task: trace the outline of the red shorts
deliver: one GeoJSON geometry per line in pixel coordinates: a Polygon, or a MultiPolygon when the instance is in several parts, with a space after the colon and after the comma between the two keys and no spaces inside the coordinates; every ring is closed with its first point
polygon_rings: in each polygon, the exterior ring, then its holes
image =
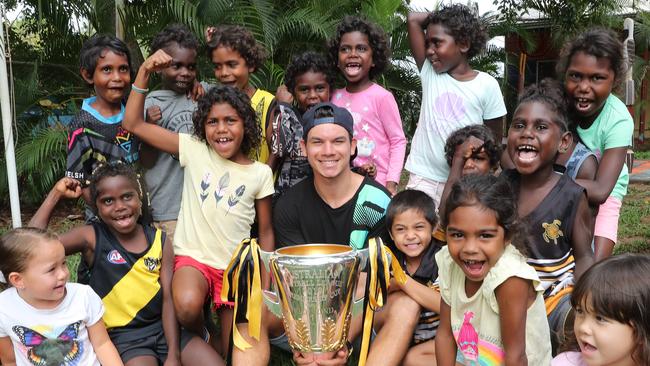
{"type": "Polygon", "coordinates": [[[221,292],[223,281],[224,270],[219,270],[207,265],[203,264],[188,256],[184,256],[176,255],[174,262],[174,271],[177,271],[179,268],[187,266],[195,268],[201,273],[208,283],[208,295],[212,297],[216,309],[223,307],[227,307],[234,308],[234,302],[225,302],[221,301],[221,292]]]}

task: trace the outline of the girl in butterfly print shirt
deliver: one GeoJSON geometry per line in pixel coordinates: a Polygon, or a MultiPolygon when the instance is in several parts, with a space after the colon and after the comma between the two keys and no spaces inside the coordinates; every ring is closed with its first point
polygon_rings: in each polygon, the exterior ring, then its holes
{"type": "Polygon", "coordinates": [[[102,319],[104,309],[100,298],[86,285],[67,283],[69,273],[67,268],[64,247],[55,235],[40,229],[29,228],[11,230],[0,239],[0,269],[11,287],[0,294],[0,360],[3,365],[81,365],[104,366],[123,365],[117,352],[110,340],[102,319]]]}

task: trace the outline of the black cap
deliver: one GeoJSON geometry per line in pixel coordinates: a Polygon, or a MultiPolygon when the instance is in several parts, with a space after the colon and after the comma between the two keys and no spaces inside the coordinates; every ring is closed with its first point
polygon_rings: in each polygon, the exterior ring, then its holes
{"type": "Polygon", "coordinates": [[[347,109],[339,107],[329,102],[323,102],[317,104],[304,113],[303,117],[304,129],[303,137],[305,140],[310,129],[318,125],[329,123],[336,124],[344,128],[352,135],[353,133],[353,117],[347,109]],[[316,118],[316,112],[322,108],[332,109],[333,117],[324,117],[316,118]]]}

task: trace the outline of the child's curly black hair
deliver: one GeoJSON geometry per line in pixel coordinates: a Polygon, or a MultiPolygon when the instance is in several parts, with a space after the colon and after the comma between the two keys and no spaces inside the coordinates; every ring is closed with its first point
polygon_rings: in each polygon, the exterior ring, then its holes
{"type": "Polygon", "coordinates": [[[425,29],[430,25],[435,24],[441,24],[445,29],[447,34],[454,38],[455,43],[466,43],[469,48],[466,55],[468,60],[479,54],[485,49],[488,39],[488,35],[485,27],[475,13],[467,6],[460,4],[445,5],[440,9],[429,14],[423,25],[425,29]]]}
{"type": "Polygon", "coordinates": [[[457,146],[463,144],[471,135],[483,141],[484,143],[483,147],[488,157],[491,169],[497,168],[501,155],[501,149],[500,142],[496,142],[493,134],[489,128],[484,125],[477,124],[467,126],[453,132],[448,138],[445,145],[445,155],[448,165],[451,166],[457,146]]]}
{"type": "Polygon", "coordinates": [[[556,71],[559,79],[564,80],[566,72],[573,56],[579,52],[599,58],[604,58],[609,60],[610,66],[614,73],[614,89],[618,88],[627,71],[627,65],[624,58],[624,51],[622,42],[618,38],[616,33],[611,30],[599,27],[590,29],[579,35],[564,45],[560,53],[560,58],[556,66],[556,71]]]}
{"type": "Polygon", "coordinates": [[[286,69],[284,79],[289,92],[293,94],[296,86],[296,79],[300,76],[310,71],[316,73],[323,73],[331,90],[333,90],[334,78],[331,68],[325,57],[320,53],[308,51],[295,56],[294,56],[290,63],[286,69]]]}
{"type": "Polygon", "coordinates": [[[150,51],[152,54],[158,50],[170,46],[170,44],[175,43],[181,48],[196,50],[198,50],[200,46],[199,42],[196,36],[191,32],[187,26],[180,24],[172,24],[167,26],[161,31],[155,35],[151,42],[150,51]]]}
{"type": "Polygon", "coordinates": [[[478,205],[490,210],[495,214],[498,225],[504,229],[506,241],[510,240],[524,257],[527,253],[527,239],[525,227],[518,218],[517,199],[510,183],[504,178],[491,175],[479,175],[471,174],[463,177],[453,185],[447,200],[441,220],[443,228],[448,228],[450,215],[456,208],[478,205]]]}
{"type": "Polygon", "coordinates": [[[346,16],[338,25],[333,38],[328,41],[329,58],[332,66],[338,70],[338,57],[341,39],[344,34],[357,31],[365,34],[368,38],[369,43],[372,50],[372,60],[374,65],[369,72],[369,78],[373,79],[384,71],[388,65],[391,52],[385,32],[377,25],[356,16],[346,16]]]}
{"type": "Polygon", "coordinates": [[[144,193],[142,189],[142,185],[140,184],[139,177],[135,169],[130,165],[117,160],[116,162],[106,163],[100,163],[93,171],[90,180],[91,207],[97,213],[96,200],[99,194],[97,186],[101,180],[108,177],[123,176],[132,183],[138,194],[138,197],[141,201],[144,193]]]}
{"type": "Polygon", "coordinates": [[[262,134],[261,128],[257,120],[257,116],[251,105],[250,98],[242,91],[230,86],[219,86],[211,89],[203,96],[198,101],[197,108],[193,115],[194,135],[202,141],[206,141],[205,126],[208,116],[213,105],[218,104],[226,103],[236,110],[239,116],[244,121],[244,136],[241,144],[240,149],[244,154],[248,155],[250,151],[256,149],[260,146],[262,138],[262,134]]]}
{"type": "Polygon", "coordinates": [[[256,41],[252,33],[247,29],[241,26],[235,25],[222,25],[215,28],[210,40],[207,45],[208,57],[211,59],[213,51],[219,47],[228,47],[238,52],[246,62],[248,67],[258,70],[263,64],[267,56],[266,51],[263,46],[256,41]]]}
{"type": "MultiPolygon", "coordinates": [[[[109,50],[116,54],[121,55],[126,57],[130,72],[132,72],[130,51],[125,43],[115,36],[108,34],[95,34],[84,42],[80,51],[80,68],[88,73],[89,77],[92,78],[94,74],[98,59],[104,57],[104,51],[109,50]]],[[[132,73],[130,78],[133,78],[132,73]]]]}
{"type": "Polygon", "coordinates": [[[553,120],[560,128],[563,133],[569,130],[568,105],[565,90],[562,86],[559,81],[550,78],[546,78],[539,82],[540,83],[532,84],[525,88],[518,98],[518,106],[524,103],[533,102],[541,102],[547,105],[551,110],[555,112],[557,119],[553,120]]]}

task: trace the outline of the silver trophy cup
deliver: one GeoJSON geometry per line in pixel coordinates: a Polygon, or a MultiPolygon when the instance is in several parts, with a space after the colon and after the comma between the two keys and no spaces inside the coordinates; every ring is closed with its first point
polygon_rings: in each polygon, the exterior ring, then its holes
{"type": "Polygon", "coordinates": [[[271,312],[283,319],[285,329],[290,345],[295,351],[321,353],[337,351],[345,345],[350,324],[353,307],[356,307],[355,313],[362,308],[362,300],[355,302],[353,298],[359,277],[359,268],[365,264],[366,252],[356,250],[348,246],[328,244],[309,244],[282,248],[272,253],[263,253],[263,261],[269,265],[271,274],[277,286],[277,292],[265,292],[264,300],[271,312]]]}

